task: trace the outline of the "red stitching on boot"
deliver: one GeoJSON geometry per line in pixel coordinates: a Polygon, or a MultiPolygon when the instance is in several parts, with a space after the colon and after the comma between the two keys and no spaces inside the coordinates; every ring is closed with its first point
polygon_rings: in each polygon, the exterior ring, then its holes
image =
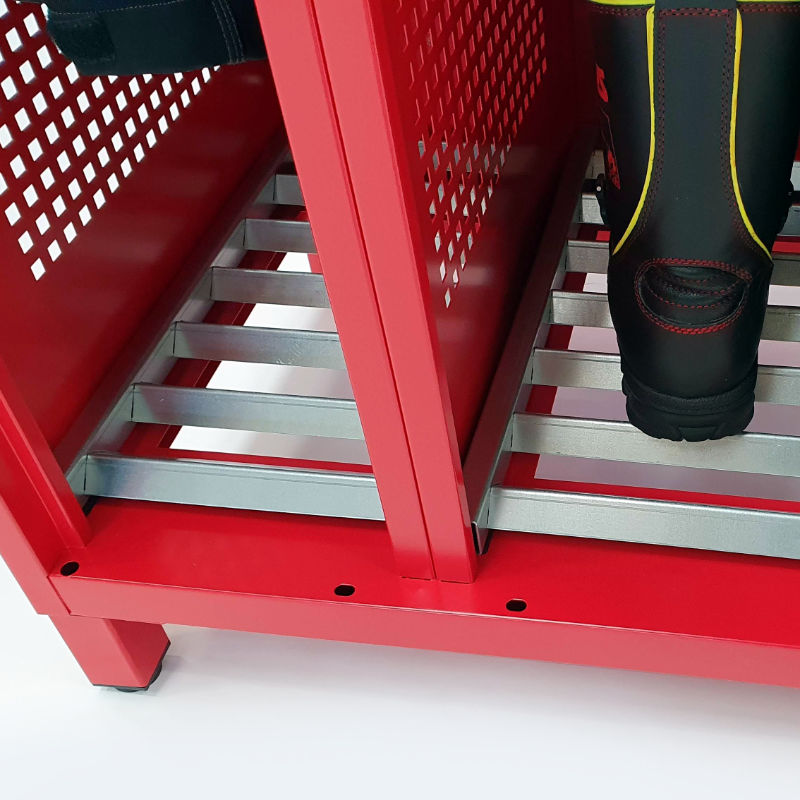
{"type": "Polygon", "coordinates": [[[593,5],[591,11],[593,13],[627,17],[642,17],[647,15],[649,9],[647,7],[639,8],[623,8],[600,6],[593,5]]]}
{"type": "Polygon", "coordinates": [[[681,327],[669,324],[662,320],[646,308],[637,293],[637,303],[640,309],[647,319],[663,329],[675,333],[682,335],[700,335],[718,332],[731,326],[742,315],[744,308],[744,304],[741,304],[735,313],[722,323],[713,326],[709,326],[701,328],[691,328],[681,327]]]}
{"type": "Polygon", "coordinates": [[[645,229],[650,218],[663,174],[665,100],[665,86],[664,82],[666,39],[666,25],[656,25],[656,40],[657,56],[654,60],[654,66],[657,70],[657,100],[655,125],[656,129],[656,141],[654,167],[650,185],[640,219],[637,224],[635,229],[624,246],[623,251],[627,251],[645,229]]]}
{"type": "MultiPolygon", "coordinates": [[[[721,173],[725,183],[725,191],[731,216],[734,222],[735,231],[739,241],[748,250],[762,258],[764,253],[744,225],[736,197],[730,163],[730,151],[731,105],[723,100],[720,139],[721,173]]],[[[735,57],[736,17],[732,13],[728,19],[723,75],[723,98],[732,93],[733,77],[733,69],[735,57]]]]}
{"type": "Polygon", "coordinates": [[[668,258],[652,259],[647,264],[674,266],[692,266],[705,267],[715,269],[732,274],[749,284],[752,282],[752,276],[747,271],[726,262],[707,260],[668,258]]]}
{"type": "Polygon", "coordinates": [[[701,287],[701,284],[707,284],[712,280],[711,278],[699,279],[681,278],[682,284],[669,280],[662,275],[656,275],[655,279],[660,285],[669,290],[685,294],[689,293],[704,296],[720,296],[729,292],[731,288],[725,288],[713,290],[701,287]]]}
{"type": "MultiPolygon", "coordinates": [[[[748,273],[734,266],[724,262],[706,261],[686,259],[652,259],[642,263],[635,273],[634,280],[634,295],[639,309],[648,320],[659,327],[668,331],[682,335],[697,335],[715,333],[730,327],[743,313],[747,297],[747,289],[752,279],[748,273]],[[745,292],[739,306],[733,314],[725,320],[716,324],[700,328],[696,328],[674,325],[663,320],[647,307],[641,295],[641,280],[644,274],[651,266],[669,266],[679,265],[684,266],[703,266],[716,269],[734,274],[746,282],[745,292]]],[[[677,305],[668,301],[664,301],[672,305],[677,305]]]]}
{"type": "MultiPolygon", "coordinates": [[[[729,165],[730,117],[731,111],[730,104],[723,99],[729,95],[733,79],[733,67],[735,47],[735,15],[728,10],[710,9],[671,9],[657,12],[657,18],[670,17],[688,17],[727,18],[727,34],[722,75],[723,81],[720,142],[721,167],[729,209],[736,237],[746,249],[763,257],[763,253],[744,226],[736,199],[729,165]]],[[[658,50],[656,62],[658,98],[656,116],[656,155],[651,183],[642,213],[634,231],[624,245],[623,252],[627,252],[645,229],[650,220],[663,175],[664,162],[665,116],[665,81],[667,24],[657,25],[656,45],[658,50]]]]}
{"type": "MultiPolygon", "coordinates": [[[[670,281],[659,275],[655,275],[652,280],[661,288],[681,294],[691,294],[696,296],[712,298],[713,297],[721,297],[729,293],[733,287],[724,288],[715,290],[693,287],[689,287],[670,281]]],[[[655,292],[652,287],[650,290],[655,294],[655,292]]],[[[665,298],[664,302],[669,302],[665,298]]],[[[685,280],[688,284],[689,279],[685,280]]]]}
{"type": "Polygon", "coordinates": [[[800,13],[800,7],[795,4],[777,5],[773,3],[750,3],[740,6],[739,10],[743,13],[800,13]]]}
{"type": "Polygon", "coordinates": [[[723,303],[720,301],[714,303],[698,306],[685,304],[681,304],[663,297],[655,291],[652,287],[648,286],[647,289],[650,294],[663,303],[676,308],[696,310],[706,310],[720,307],[723,303]]]}
{"type": "Polygon", "coordinates": [[[712,9],[669,9],[658,12],[660,16],[676,16],[678,17],[685,16],[723,17],[728,15],[728,10],[712,9]]]}

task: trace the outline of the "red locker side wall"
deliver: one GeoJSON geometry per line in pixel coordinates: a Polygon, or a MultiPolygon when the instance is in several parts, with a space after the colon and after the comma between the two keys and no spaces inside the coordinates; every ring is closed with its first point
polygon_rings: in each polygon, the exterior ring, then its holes
{"type": "Polygon", "coordinates": [[[280,113],[266,62],[193,74],[113,79],[81,78],[47,38],[43,13],[33,5],[12,3],[0,17],[0,245],[3,287],[0,297],[0,354],[52,447],[58,444],[179,269],[222,205],[281,127],[280,113]]]}

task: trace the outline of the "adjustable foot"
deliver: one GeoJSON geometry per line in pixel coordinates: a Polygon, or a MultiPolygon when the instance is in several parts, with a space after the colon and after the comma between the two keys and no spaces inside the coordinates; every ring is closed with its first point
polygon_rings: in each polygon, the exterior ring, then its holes
{"type": "Polygon", "coordinates": [[[103,685],[97,685],[105,688],[112,688],[123,693],[135,693],[146,692],[157,680],[161,674],[163,667],[163,656],[161,660],[158,664],[155,671],[148,684],[143,687],[131,687],[119,686],[103,687],[103,685]]]}
{"type": "Polygon", "coordinates": [[[60,616],[51,618],[92,684],[130,691],[141,691],[149,688],[158,677],[161,671],[163,659],[169,645],[169,641],[162,627],[154,624],[73,616],[60,616]]]}

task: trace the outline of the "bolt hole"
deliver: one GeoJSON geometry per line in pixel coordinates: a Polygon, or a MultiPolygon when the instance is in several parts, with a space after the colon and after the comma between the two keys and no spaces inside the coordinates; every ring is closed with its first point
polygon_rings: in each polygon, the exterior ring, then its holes
{"type": "Polygon", "coordinates": [[[511,599],[506,603],[506,607],[508,611],[515,612],[521,612],[525,611],[527,607],[527,603],[523,600],[519,599],[511,599]]]}
{"type": "Polygon", "coordinates": [[[62,567],[60,571],[61,575],[65,576],[69,576],[75,574],[79,569],[79,563],[74,561],[65,563],[62,567]]]}
{"type": "Polygon", "coordinates": [[[347,584],[341,584],[334,589],[334,594],[343,597],[347,597],[352,596],[355,592],[355,587],[351,585],[347,584]]]}

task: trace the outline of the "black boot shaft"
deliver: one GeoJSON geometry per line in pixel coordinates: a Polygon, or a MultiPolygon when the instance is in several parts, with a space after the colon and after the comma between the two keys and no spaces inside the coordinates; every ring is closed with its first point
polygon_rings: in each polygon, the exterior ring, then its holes
{"type": "Polygon", "coordinates": [[[788,183],[800,121],[800,9],[795,3],[734,3],[727,0],[694,4],[656,1],[655,5],[638,7],[595,4],[593,18],[608,178],[607,197],[612,253],[609,270],[609,298],[630,397],[633,392],[677,409],[686,409],[690,420],[700,407],[703,420],[696,431],[651,427],[647,432],[671,438],[706,438],[734,432],[752,415],[752,391],[771,270],[770,249],[787,213],[788,183]],[[714,409],[738,405],[733,426],[730,418],[714,425],[714,409]]]}

